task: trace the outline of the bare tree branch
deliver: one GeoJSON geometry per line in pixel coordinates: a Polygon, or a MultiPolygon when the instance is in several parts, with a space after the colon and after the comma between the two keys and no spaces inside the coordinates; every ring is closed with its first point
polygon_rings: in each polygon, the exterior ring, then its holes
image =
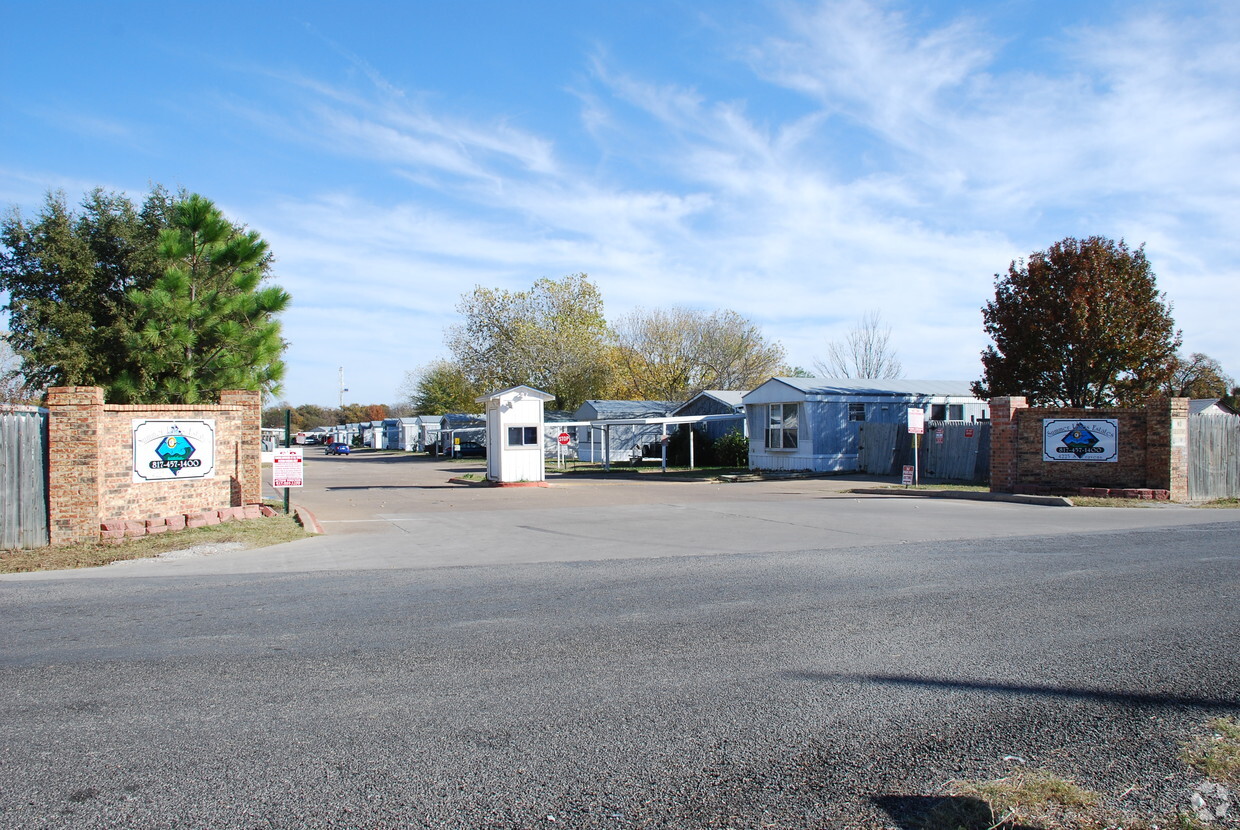
{"type": "Polygon", "coordinates": [[[856,327],[851,330],[843,341],[832,341],[827,344],[827,354],[825,359],[816,359],[813,365],[822,377],[891,379],[902,377],[902,366],[890,345],[891,328],[883,324],[880,311],[874,310],[866,313],[856,327]]]}

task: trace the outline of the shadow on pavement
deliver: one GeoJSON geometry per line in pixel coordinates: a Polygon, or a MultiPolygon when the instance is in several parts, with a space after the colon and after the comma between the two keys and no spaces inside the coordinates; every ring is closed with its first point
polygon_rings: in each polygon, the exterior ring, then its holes
{"type": "Polygon", "coordinates": [[[1092,689],[1082,689],[1046,686],[895,675],[803,672],[789,672],[787,676],[805,680],[829,683],[865,683],[889,685],[915,686],[953,690],[978,691],[1000,694],[1040,696],[1136,706],[1187,707],[1211,710],[1240,710],[1240,699],[1229,700],[1188,696],[1148,694],[1092,689]]]}
{"type": "MultiPolygon", "coordinates": [[[[887,812],[902,830],[921,830],[928,827],[949,827],[955,830],[993,830],[995,820],[987,803],[979,798],[963,796],[902,796],[891,795],[872,797],[873,803],[887,812]]],[[[1038,830],[1038,828],[1023,824],[1002,824],[1003,830],[1038,830]]]]}

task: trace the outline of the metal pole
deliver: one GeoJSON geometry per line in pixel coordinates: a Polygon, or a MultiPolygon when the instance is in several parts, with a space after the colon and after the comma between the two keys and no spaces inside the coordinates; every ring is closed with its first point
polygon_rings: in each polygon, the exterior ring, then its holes
{"type": "Polygon", "coordinates": [[[695,456],[694,452],[695,436],[695,431],[690,424],[689,427],[689,467],[691,470],[695,468],[695,456]]]}
{"type": "Polygon", "coordinates": [[[919,455],[918,451],[920,434],[914,433],[914,487],[919,486],[919,455]]]}
{"type": "MultiPolygon", "coordinates": [[[[284,444],[285,448],[291,447],[291,410],[286,408],[285,419],[285,435],[284,444]]],[[[283,488],[283,508],[286,515],[290,513],[290,502],[289,487],[283,488]]]]}

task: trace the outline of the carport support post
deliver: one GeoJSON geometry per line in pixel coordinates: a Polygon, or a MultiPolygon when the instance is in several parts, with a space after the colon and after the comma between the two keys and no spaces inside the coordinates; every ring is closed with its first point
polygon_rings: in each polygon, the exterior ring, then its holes
{"type": "Polygon", "coordinates": [[[667,453],[668,441],[667,426],[665,422],[661,426],[661,472],[666,473],[667,469],[667,453]]]}
{"type": "Polygon", "coordinates": [[[688,425],[689,435],[689,466],[690,470],[695,468],[694,446],[695,440],[695,431],[693,428],[692,424],[688,425]]]}

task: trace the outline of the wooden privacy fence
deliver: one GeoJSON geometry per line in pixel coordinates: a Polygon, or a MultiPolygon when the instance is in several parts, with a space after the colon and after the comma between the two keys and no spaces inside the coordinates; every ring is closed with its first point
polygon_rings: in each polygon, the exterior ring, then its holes
{"type": "MultiPolygon", "coordinates": [[[[927,479],[963,481],[985,481],[988,477],[990,461],[990,424],[986,422],[929,421],[920,440],[919,456],[920,476],[927,479]]],[[[894,475],[899,473],[903,465],[913,463],[913,436],[909,434],[905,423],[888,423],[868,422],[860,425],[859,469],[871,475],[894,475]]]]}
{"type": "Polygon", "coordinates": [[[48,546],[47,458],[48,438],[48,410],[31,407],[16,407],[0,411],[0,550],[48,546]]]}
{"type": "Polygon", "coordinates": [[[1200,413],[1189,418],[1188,431],[1189,467],[1188,482],[1188,495],[1190,500],[1207,500],[1240,497],[1240,416],[1222,413],[1200,413]]]}

